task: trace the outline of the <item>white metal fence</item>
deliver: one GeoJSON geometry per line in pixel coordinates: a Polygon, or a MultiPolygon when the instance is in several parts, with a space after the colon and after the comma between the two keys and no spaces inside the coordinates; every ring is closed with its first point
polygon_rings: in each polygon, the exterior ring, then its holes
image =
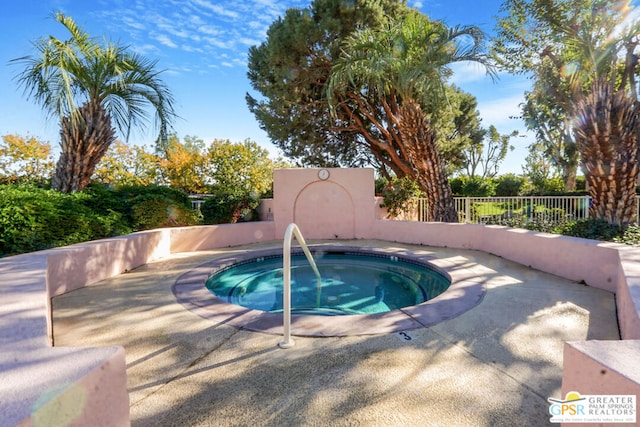
{"type": "MultiPolygon", "coordinates": [[[[497,224],[511,225],[536,221],[542,221],[552,223],[562,223],[562,222],[588,218],[588,210],[590,202],[590,196],[529,196],[525,197],[455,197],[454,199],[459,221],[468,223],[497,224]]],[[[418,199],[418,221],[429,221],[426,199],[418,199]]],[[[638,212],[638,203],[636,203],[636,212],[638,212]]]]}
{"type": "Polygon", "coordinates": [[[200,211],[202,206],[208,197],[212,197],[211,196],[210,194],[190,194],[189,196],[191,204],[191,208],[194,210],[200,211]]]}

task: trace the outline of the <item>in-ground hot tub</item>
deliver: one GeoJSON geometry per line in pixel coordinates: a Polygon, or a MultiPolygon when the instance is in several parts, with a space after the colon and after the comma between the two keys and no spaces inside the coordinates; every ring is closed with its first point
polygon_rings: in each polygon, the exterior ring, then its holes
{"type": "MultiPolygon", "coordinates": [[[[313,256],[320,275],[319,279],[309,262],[301,251],[293,252],[291,260],[291,309],[293,314],[308,315],[348,315],[382,313],[420,304],[438,296],[451,285],[449,275],[427,262],[401,256],[333,248],[328,250],[316,249],[313,256]]],[[[283,258],[281,253],[253,257],[219,269],[213,273],[206,283],[207,288],[217,297],[229,303],[252,309],[275,313],[283,312],[283,258]]]]}
{"type": "MultiPolygon", "coordinates": [[[[447,268],[437,266],[432,255],[413,254],[409,251],[384,248],[334,245],[311,245],[310,249],[318,266],[321,278],[320,286],[300,248],[292,248],[292,330],[294,335],[311,336],[341,336],[396,332],[428,326],[458,315],[478,304],[485,291],[481,282],[456,279],[447,268]]],[[[282,249],[276,247],[223,256],[201,265],[178,278],[172,289],[178,301],[201,316],[217,322],[255,331],[282,334],[282,249]]]]}

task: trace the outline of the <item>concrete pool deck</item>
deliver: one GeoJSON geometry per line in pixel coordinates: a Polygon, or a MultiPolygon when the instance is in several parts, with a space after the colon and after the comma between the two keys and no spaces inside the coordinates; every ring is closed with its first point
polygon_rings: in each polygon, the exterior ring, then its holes
{"type": "Polygon", "coordinates": [[[177,278],[188,270],[229,252],[283,245],[280,240],[216,250],[173,254],[132,271],[53,298],[53,330],[56,347],[121,345],[125,348],[131,421],[134,426],[345,425],[381,426],[428,425],[549,425],[548,397],[561,398],[564,341],[617,340],[619,335],[614,294],[549,274],[480,251],[422,246],[371,240],[349,240],[344,243],[406,250],[432,255],[472,274],[485,283],[486,292],[480,304],[465,313],[429,327],[401,332],[359,336],[312,338],[295,336],[295,348],[278,349],[279,335],[254,332],[201,317],[178,303],[171,289],[177,278]]]}

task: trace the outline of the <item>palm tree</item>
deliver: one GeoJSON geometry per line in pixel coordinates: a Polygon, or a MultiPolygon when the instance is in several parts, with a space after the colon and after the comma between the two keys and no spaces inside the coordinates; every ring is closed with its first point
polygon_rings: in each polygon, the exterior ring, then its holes
{"type": "Polygon", "coordinates": [[[52,116],[60,119],[61,153],[52,183],[52,188],[65,192],[82,190],[89,182],[96,165],[116,138],[115,126],[127,140],[133,127],[147,125],[149,120],[149,106],[154,112],[156,125],[159,129],[159,141],[166,141],[171,123],[175,117],[172,94],[159,78],[160,71],[155,70],[156,62],[127,51],[127,47],[109,42],[100,43],[78,27],[71,17],[57,13],[54,18],[68,30],[70,38],[64,41],[51,36],[38,40],[33,44],[39,56],[26,56],[12,61],[26,66],[17,77],[19,84],[23,86],[28,97],[32,98],[52,116]]]}
{"type": "Polygon", "coordinates": [[[433,112],[446,107],[445,86],[451,72],[449,67],[453,62],[472,61],[483,64],[491,75],[494,71],[483,52],[484,34],[475,26],[450,28],[419,13],[413,13],[382,30],[367,29],[356,33],[347,39],[343,47],[343,53],[332,69],[328,87],[328,97],[334,111],[342,113],[347,117],[342,130],[361,133],[361,141],[376,157],[381,164],[390,168],[399,177],[406,176],[416,181],[427,196],[430,219],[435,221],[452,222],[458,221],[451,191],[430,118],[433,112]]]}
{"type": "Polygon", "coordinates": [[[590,31],[577,32],[572,28],[567,28],[567,42],[574,46],[585,66],[573,83],[573,116],[574,120],[573,133],[586,170],[586,177],[592,202],[590,216],[624,228],[635,218],[636,190],[639,175],[640,107],[636,77],[638,70],[638,59],[637,48],[640,43],[640,23],[636,20],[626,27],[618,21],[618,29],[596,26],[590,31]],[[610,35],[603,40],[594,37],[592,33],[610,35]]]}
{"type": "Polygon", "coordinates": [[[636,188],[638,180],[638,134],[640,130],[640,104],[624,90],[615,90],[614,84],[607,80],[597,79],[592,86],[591,92],[583,96],[575,106],[576,123],[574,129],[576,143],[581,153],[587,174],[586,178],[592,200],[590,216],[625,228],[636,216],[636,188]]]}

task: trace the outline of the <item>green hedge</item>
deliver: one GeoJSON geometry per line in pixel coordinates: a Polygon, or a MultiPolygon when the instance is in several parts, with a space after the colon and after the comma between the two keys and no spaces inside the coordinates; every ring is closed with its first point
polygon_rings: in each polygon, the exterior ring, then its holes
{"type": "Polygon", "coordinates": [[[100,185],[92,185],[82,192],[69,194],[22,184],[0,185],[0,256],[13,255],[125,234],[135,231],[167,226],[195,225],[201,223],[201,213],[191,210],[188,195],[178,190],[164,187],[129,187],[113,190],[100,185]]]}
{"type": "Polygon", "coordinates": [[[51,190],[46,190],[26,185],[0,185],[0,256],[34,251],[112,236],[122,220],[122,214],[115,211],[100,213],[94,212],[88,205],[90,196],[84,193],[64,194],[51,190]]]}
{"type": "Polygon", "coordinates": [[[134,230],[146,230],[161,227],[195,225],[201,223],[201,215],[191,209],[191,205],[188,195],[183,191],[173,188],[161,186],[124,186],[112,191],[99,184],[90,185],[90,190],[95,197],[93,201],[95,209],[102,211],[112,209],[122,213],[130,227],[134,230]]]}
{"type": "Polygon", "coordinates": [[[144,230],[162,227],[177,226],[195,225],[200,223],[200,215],[184,205],[164,196],[156,194],[148,194],[135,197],[132,201],[132,219],[134,228],[138,230],[144,230]]]}
{"type": "Polygon", "coordinates": [[[233,223],[252,220],[256,215],[255,210],[261,201],[257,197],[241,192],[225,192],[221,193],[213,194],[205,200],[201,207],[204,224],[212,224],[233,223]]]}

